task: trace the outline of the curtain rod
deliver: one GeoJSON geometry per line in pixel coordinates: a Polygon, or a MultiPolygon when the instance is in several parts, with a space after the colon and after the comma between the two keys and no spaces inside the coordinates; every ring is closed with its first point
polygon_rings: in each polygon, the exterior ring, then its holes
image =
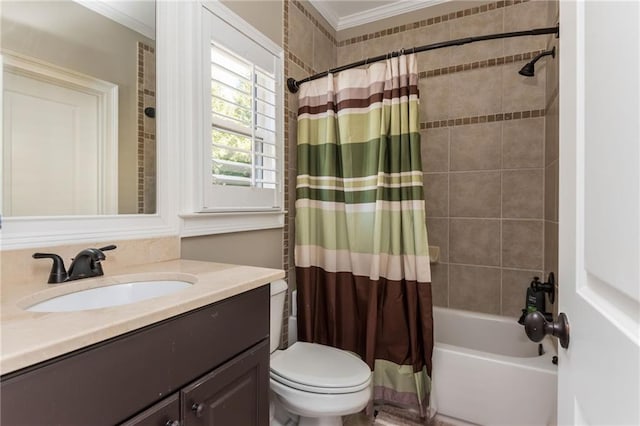
{"type": "Polygon", "coordinates": [[[455,46],[481,41],[504,38],[508,38],[526,36],[532,36],[550,34],[555,34],[559,38],[559,25],[552,27],[541,28],[523,31],[510,32],[470,37],[435,43],[427,45],[391,52],[385,55],[381,55],[331,69],[327,71],[313,75],[297,81],[293,78],[287,78],[287,87],[292,94],[297,92],[300,84],[324,77],[331,73],[335,73],[349,69],[354,68],[405,54],[416,53],[448,47],[455,46]]]}

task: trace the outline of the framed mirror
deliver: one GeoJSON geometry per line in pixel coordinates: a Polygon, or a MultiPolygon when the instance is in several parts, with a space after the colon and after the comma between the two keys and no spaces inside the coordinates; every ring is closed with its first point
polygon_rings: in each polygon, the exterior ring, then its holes
{"type": "Polygon", "coordinates": [[[88,240],[93,241],[178,234],[178,227],[173,186],[179,171],[168,167],[169,159],[178,157],[179,146],[164,141],[177,139],[179,121],[168,118],[159,123],[164,110],[177,110],[176,103],[180,93],[171,74],[177,66],[175,41],[168,36],[156,37],[155,27],[163,26],[170,32],[178,23],[174,4],[150,0],[98,1],[9,1],[2,3],[1,41],[3,73],[2,197],[1,249],[51,245],[88,240]]]}
{"type": "Polygon", "coordinates": [[[156,90],[155,1],[90,2],[66,0],[46,1],[11,1],[3,1],[1,16],[1,47],[4,60],[3,75],[3,123],[2,212],[5,217],[133,214],[152,214],[156,212],[156,137],[155,122],[156,90]]]}

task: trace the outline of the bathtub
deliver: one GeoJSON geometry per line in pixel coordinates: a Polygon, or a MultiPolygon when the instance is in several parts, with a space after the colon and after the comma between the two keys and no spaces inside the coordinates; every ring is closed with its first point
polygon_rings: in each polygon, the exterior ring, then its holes
{"type": "Polygon", "coordinates": [[[435,345],[433,356],[433,378],[432,407],[436,409],[439,416],[453,420],[484,425],[506,425],[510,426],[555,425],[557,388],[557,366],[552,363],[552,357],[556,355],[556,351],[548,335],[541,343],[544,353],[540,356],[538,344],[528,340],[521,325],[513,318],[434,307],[434,323],[435,345]]]}

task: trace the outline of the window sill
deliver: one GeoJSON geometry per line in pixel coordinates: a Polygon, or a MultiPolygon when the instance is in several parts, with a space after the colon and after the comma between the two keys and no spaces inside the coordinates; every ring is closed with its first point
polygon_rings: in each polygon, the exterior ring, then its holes
{"type": "Polygon", "coordinates": [[[203,213],[186,213],[180,215],[181,221],[180,237],[188,237],[219,234],[237,232],[257,230],[279,228],[284,227],[285,211],[249,211],[245,212],[225,212],[203,213]]]}

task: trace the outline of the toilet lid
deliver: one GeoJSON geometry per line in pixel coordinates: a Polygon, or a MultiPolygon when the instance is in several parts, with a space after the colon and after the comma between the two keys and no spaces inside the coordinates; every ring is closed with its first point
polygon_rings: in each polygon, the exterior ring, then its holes
{"type": "Polygon", "coordinates": [[[345,393],[360,390],[369,385],[371,375],[371,371],[367,365],[356,356],[346,351],[324,345],[302,342],[296,342],[286,350],[274,352],[270,360],[271,377],[284,384],[303,390],[327,393],[345,393]]]}

